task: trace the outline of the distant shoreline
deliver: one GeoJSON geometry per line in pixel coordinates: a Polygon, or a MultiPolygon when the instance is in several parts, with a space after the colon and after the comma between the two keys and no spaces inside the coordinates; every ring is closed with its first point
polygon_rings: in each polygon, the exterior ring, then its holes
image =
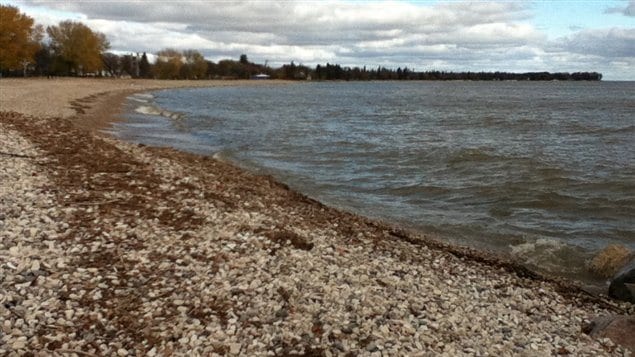
{"type": "Polygon", "coordinates": [[[50,77],[42,76],[23,77],[19,76],[0,77],[0,79],[77,79],[81,78],[101,80],[121,80],[144,81],[179,82],[185,81],[192,82],[247,81],[336,81],[340,80],[349,81],[603,81],[603,74],[596,72],[525,72],[521,73],[511,72],[469,72],[435,71],[414,72],[400,70],[396,71],[384,69],[380,69],[376,71],[367,71],[356,68],[352,69],[347,67],[337,69],[332,73],[328,72],[324,74],[317,70],[313,74],[305,75],[294,78],[277,78],[273,77],[261,78],[250,76],[250,78],[224,77],[197,79],[165,79],[151,78],[147,79],[133,78],[128,79],[119,77],[101,76],[77,77],[55,76],[50,77]]]}

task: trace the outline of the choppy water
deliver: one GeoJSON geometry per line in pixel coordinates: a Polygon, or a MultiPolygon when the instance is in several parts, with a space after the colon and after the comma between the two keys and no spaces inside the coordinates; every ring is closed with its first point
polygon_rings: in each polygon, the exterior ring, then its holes
{"type": "Polygon", "coordinates": [[[310,83],[249,87],[166,90],[129,98],[128,122],[115,125],[114,132],[125,139],[156,145],[168,145],[199,153],[218,154],[249,169],[271,173],[295,188],[326,203],[435,234],[452,242],[510,254],[534,268],[599,285],[603,281],[588,274],[584,264],[593,254],[611,242],[635,248],[635,82],[539,82],[358,82],[354,83],[310,83]]]}

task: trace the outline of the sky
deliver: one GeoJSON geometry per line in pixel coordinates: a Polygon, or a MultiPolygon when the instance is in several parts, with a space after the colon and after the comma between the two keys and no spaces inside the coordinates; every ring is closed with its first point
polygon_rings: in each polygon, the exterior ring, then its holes
{"type": "Polygon", "coordinates": [[[530,1],[526,0],[491,1],[359,1],[332,0],[326,1],[212,1],[112,0],[106,1],[0,0],[2,4],[14,5],[44,26],[53,25],[68,19],[79,21],[106,35],[114,53],[142,52],[155,53],[163,48],[196,49],[211,61],[229,58],[238,59],[241,54],[246,54],[251,62],[277,66],[291,62],[313,66],[319,63],[335,63],[347,66],[387,67],[391,68],[406,67],[416,70],[477,71],[505,71],[514,72],[543,71],[558,72],[595,71],[603,73],[605,80],[635,80],[635,0],[530,1]]]}

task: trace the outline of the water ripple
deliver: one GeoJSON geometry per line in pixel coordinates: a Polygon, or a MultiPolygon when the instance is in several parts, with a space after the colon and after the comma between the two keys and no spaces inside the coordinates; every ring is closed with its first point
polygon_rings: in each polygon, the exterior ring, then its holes
{"type": "Polygon", "coordinates": [[[303,192],[334,205],[437,234],[450,241],[509,254],[543,270],[589,282],[602,283],[585,270],[585,262],[594,252],[613,242],[635,248],[635,167],[634,82],[572,83],[384,82],[380,83],[313,83],[288,86],[184,89],[154,92],[154,96],[136,96],[130,101],[129,122],[115,129],[121,137],[152,144],[169,145],[196,152],[220,155],[250,169],[272,174],[303,192]],[[183,113],[177,119],[163,113],[183,113]],[[165,108],[152,113],[147,108],[165,108]]]}

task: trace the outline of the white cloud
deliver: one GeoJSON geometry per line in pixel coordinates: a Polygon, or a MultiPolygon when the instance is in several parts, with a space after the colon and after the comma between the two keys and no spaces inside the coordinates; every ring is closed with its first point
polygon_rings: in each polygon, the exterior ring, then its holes
{"type": "MultiPolygon", "coordinates": [[[[470,70],[495,70],[518,71],[541,70],[612,70],[611,63],[620,63],[619,71],[633,62],[633,29],[588,30],[580,31],[569,37],[549,41],[548,36],[531,24],[532,15],[530,3],[517,1],[487,2],[483,1],[441,2],[431,5],[413,2],[391,1],[358,2],[341,0],[321,1],[184,1],[177,2],[157,1],[68,1],[28,0],[20,2],[32,9],[48,8],[77,14],[91,27],[106,34],[114,50],[152,52],[167,47],[182,49],[192,48],[200,50],[208,59],[235,58],[245,52],[252,61],[263,62],[267,59],[273,66],[292,61],[313,65],[326,62],[373,67],[377,65],[396,67],[405,65],[419,69],[470,70]],[[568,60],[571,68],[562,68],[568,60]]],[[[621,12],[628,14],[635,1],[631,1],[621,12]]],[[[39,10],[40,15],[48,12],[39,10]]]]}

